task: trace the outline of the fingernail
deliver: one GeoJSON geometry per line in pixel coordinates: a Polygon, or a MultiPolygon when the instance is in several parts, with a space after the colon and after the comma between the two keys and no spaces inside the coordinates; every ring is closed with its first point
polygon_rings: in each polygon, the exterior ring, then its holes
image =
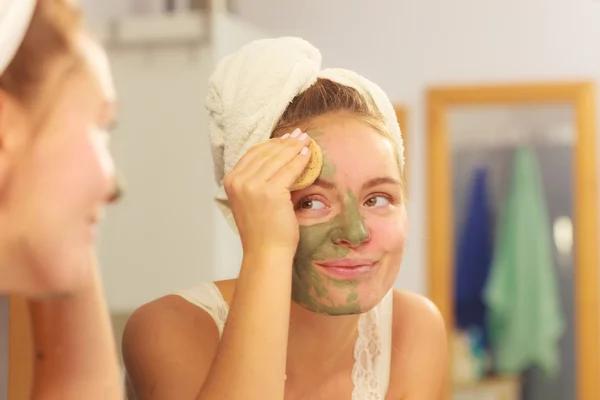
{"type": "Polygon", "coordinates": [[[291,137],[295,138],[296,137],[299,135],[300,135],[301,131],[299,128],[297,128],[291,133],[291,137]]]}
{"type": "Polygon", "coordinates": [[[289,137],[290,137],[290,133],[286,133],[288,134],[284,134],[282,137],[281,135],[281,139],[285,139],[289,137]]]}
{"type": "Polygon", "coordinates": [[[302,155],[306,155],[308,152],[308,147],[303,147],[300,153],[302,155]]]}
{"type": "Polygon", "coordinates": [[[307,137],[308,136],[307,133],[302,133],[298,138],[298,140],[305,140],[307,137]]]}

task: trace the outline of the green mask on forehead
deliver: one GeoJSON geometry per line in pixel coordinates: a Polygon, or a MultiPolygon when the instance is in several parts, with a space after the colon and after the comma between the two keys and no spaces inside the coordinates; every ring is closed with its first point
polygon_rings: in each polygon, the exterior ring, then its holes
{"type": "MultiPolygon", "coordinates": [[[[339,241],[357,245],[365,241],[369,235],[360,211],[360,205],[352,192],[348,191],[340,213],[328,221],[318,224],[300,227],[300,238],[293,264],[292,293],[292,300],[304,308],[317,313],[328,315],[342,315],[357,314],[362,312],[362,308],[359,302],[357,290],[358,281],[353,280],[335,279],[319,273],[313,262],[343,258],[347,256],[350,249],[339,241]],[[331,297],[332,292],[336,293],[335,300],[331,297]],[[344,301],[340,301],[340,293],[344,297],[344,301]]],[[[323,169],[320,176],[331,181],[335,173],[335,166],[330,163],[324,151],[323,156],[323,169]]],[[[307,131],[318,143],[319,132],[307,131]]]]}

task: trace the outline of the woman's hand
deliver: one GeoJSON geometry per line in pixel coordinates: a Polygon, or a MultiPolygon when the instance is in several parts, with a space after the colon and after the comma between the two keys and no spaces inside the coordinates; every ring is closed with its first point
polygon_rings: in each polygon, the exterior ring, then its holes
{"type": "Polygon", "coordinates": [[[310,154],[307,148],[308,142],[308,135],[298,129],[279,138],[271,139],[252,148],[240,159],[232,171],[223,178],[224,186],[230,202],[245,254],[278,249],[295,252],[299,238],[299,229],[289,189],[304,170],[310,158],[310,154]]]}

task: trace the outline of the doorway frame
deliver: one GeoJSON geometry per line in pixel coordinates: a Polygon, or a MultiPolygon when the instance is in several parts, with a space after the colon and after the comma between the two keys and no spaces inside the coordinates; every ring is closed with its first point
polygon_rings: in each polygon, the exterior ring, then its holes
{"type": "Polygon", "coordinates": [[[575,137],[573,149],[574,198],[575,278],[575,341],[577,369],[576,378],[576,400],[600,400],[600,313],[599,304],[600,268],[598,256],[598,206],[596,152],[596,112],[595,83],[590,81],[575,81],[575,82],[448,86],[431,88],[427,94],[427,122],[428,232],[427,258],[428,272],[428,295],[441,311],[450,335],[454,326],[453,303],[453,288],[454,232],[452,188],[451,184],[452,170],[451,155],[448,127],[448,112],[452,107],[470,105],[474,106],[552,104],[560,103],[570,105],[574,111],[575,137]]]}
{"type": "Polygon", "coordinates": [[[33,337],[29,309],[29,301],[24,296],[11,295],[9,298],[9,318],[8,381],[8,400],[27,399],[31,398],[33,380],[34,360],[33,337]]]}

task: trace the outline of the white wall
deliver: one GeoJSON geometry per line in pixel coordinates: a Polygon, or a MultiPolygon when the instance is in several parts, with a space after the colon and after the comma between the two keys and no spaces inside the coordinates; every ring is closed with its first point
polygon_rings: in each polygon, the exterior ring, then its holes
{"type": "MultiPolygon", "coordinates": [[[[323,53],[325,66],[338,66],[353,69],[380,84],[392,99],[410,107],[410,208],[411,228],[408,249],[398,285],[419,292],[425,292],[426,242],[426,176],[424,154],[424,92],[429,85],[440,83],[480,83],[558,79],[600,79],[600,0],[464,0],[448,2],[428,0],[366,2],[362,0],[341,0],[289,2],[274,0],[236,0],[232,6],[243,19],[276,35],[299,35],[314,43],[323,53]]],[[[205,61],[192,61],[184,54],[175,53],[172,58],[158,52],[152,63],[142,56],[112,54],[122,101],[123,125],[116,138],[117,157],[132,186],[128,201],[114,210],[111,216],[122,215],[120,222],[109,221],[102,247],[103,263],[109,297],[114,307],[128,307],[204,277],[198,270],[199,265],[214,262],[226,268],[236,265],[240,252],[227,252],[235,237],[219,240],[219,230],[196,225],[210,217],[219,218],[206,193],[212,174],[208,153],[202,102],[209,66],[205,61]],[[157,155],[159,149],[169,149],[170,157],[161,159],[157,155]],[[136,181],[146,186],[134,193],[136,181]],[[146,153],[141,159],[134,156],[136,152],[146,153]],[[158,168],[161,163],[167,165],[165,171],[158,168]],[[202,248],[188,248],[202,243],[202,248]],[[173,221],[166,215],[177,215],[173,221]],[[223,257],[216,261],[215,253],[223,257]]],[[[115,0],[82,0],[91,17],[115,14],[115,0]]]]}
{"type": "Polygon", "coordinates": [[[299,2],[284,2],[276,0],[235,0],[234,7],[241,17],[276,34],[303,36],[321,49],[326,65],[353,69],[380,84],[392,99],[410,106],[410,184],[411,202],[409,212],[410,224],[409,243],[406,256],[398,282],[398,286],[421,292],[426,290],[426,179],[424,127],[424,92],[430,84],[488,83],[556,79],[593,79],[600,82],[600,0],[463,0],[455,1],[419,0],[366,2],[361,0],[307,0],[299,2]]]}
{"type": "MultiPolygon", "coordinates": [[[[99,245],[100,262],[110,307],[115,311],[127,311],[155,298],[190,286],[202,281],[231,278],[237,275],[241,258],[239,239],[225,222],[212,199],[216,186],[213,181],[213,170],[204,104],[209,74],[214,68],[214,61],[233,51],[248,40],[265,36],[262,31],[231,16],[215,12],[211,25],[197,21],[205,28],[198,44],[164,47],[153,45],[108,46],[119,97],[118,127],[113,137],[113,150],[118,170],[126,180],[126,195],[121,203],[111,208],[101,230],[99,245]]],[[[143,23],[145,33],[156,31],[155,21],[143,23]]],[[[130,27],[127,31],[139,31],[139,25],[121,21],[130,27]]]]}
{"type": "MultiPolygon", "coordinates": [[[[222,58],[235,51],[241,46],[249,41],[258,39],[268,36],[264,31],[229,13],[217,12],[213,14],[211,44],[215,63],[222,58]]],[[[216,244],[214,250],[214,278],[218,280],[235,278],[238,274],[242,258],[241,244],[238,236],[227,223],[217,209],[214,216],[216,244]]]]}
{"type": "MultiPolygon", "coordinates": [[[[132,5],[132,0],[78,0],[77,2],[83,9],[87,17],[93,20],[105,20],[117,17],[121,17],[130,13],[133,8],[132,5]]],[[[155,0],[148,0],[151,1],[155,0]]]]}
{"type": "Polygon", "coordinates": [[[212,192],[212,165],[206,129],[207,121],[203,107],[207,75],[212,68],[211,53],[206,48],[145,51],[110,51],[120,99],[118,127],[113,137],[114,154],[119,170],[126,179],[126,196],[120,204],[110,209],[101,232],[99,249],[103,274],[111,308],[127,310],[158,296],[190,285],[204,279],[212,279],[214,235],[214,207],[210,199],[212,192]]]}

